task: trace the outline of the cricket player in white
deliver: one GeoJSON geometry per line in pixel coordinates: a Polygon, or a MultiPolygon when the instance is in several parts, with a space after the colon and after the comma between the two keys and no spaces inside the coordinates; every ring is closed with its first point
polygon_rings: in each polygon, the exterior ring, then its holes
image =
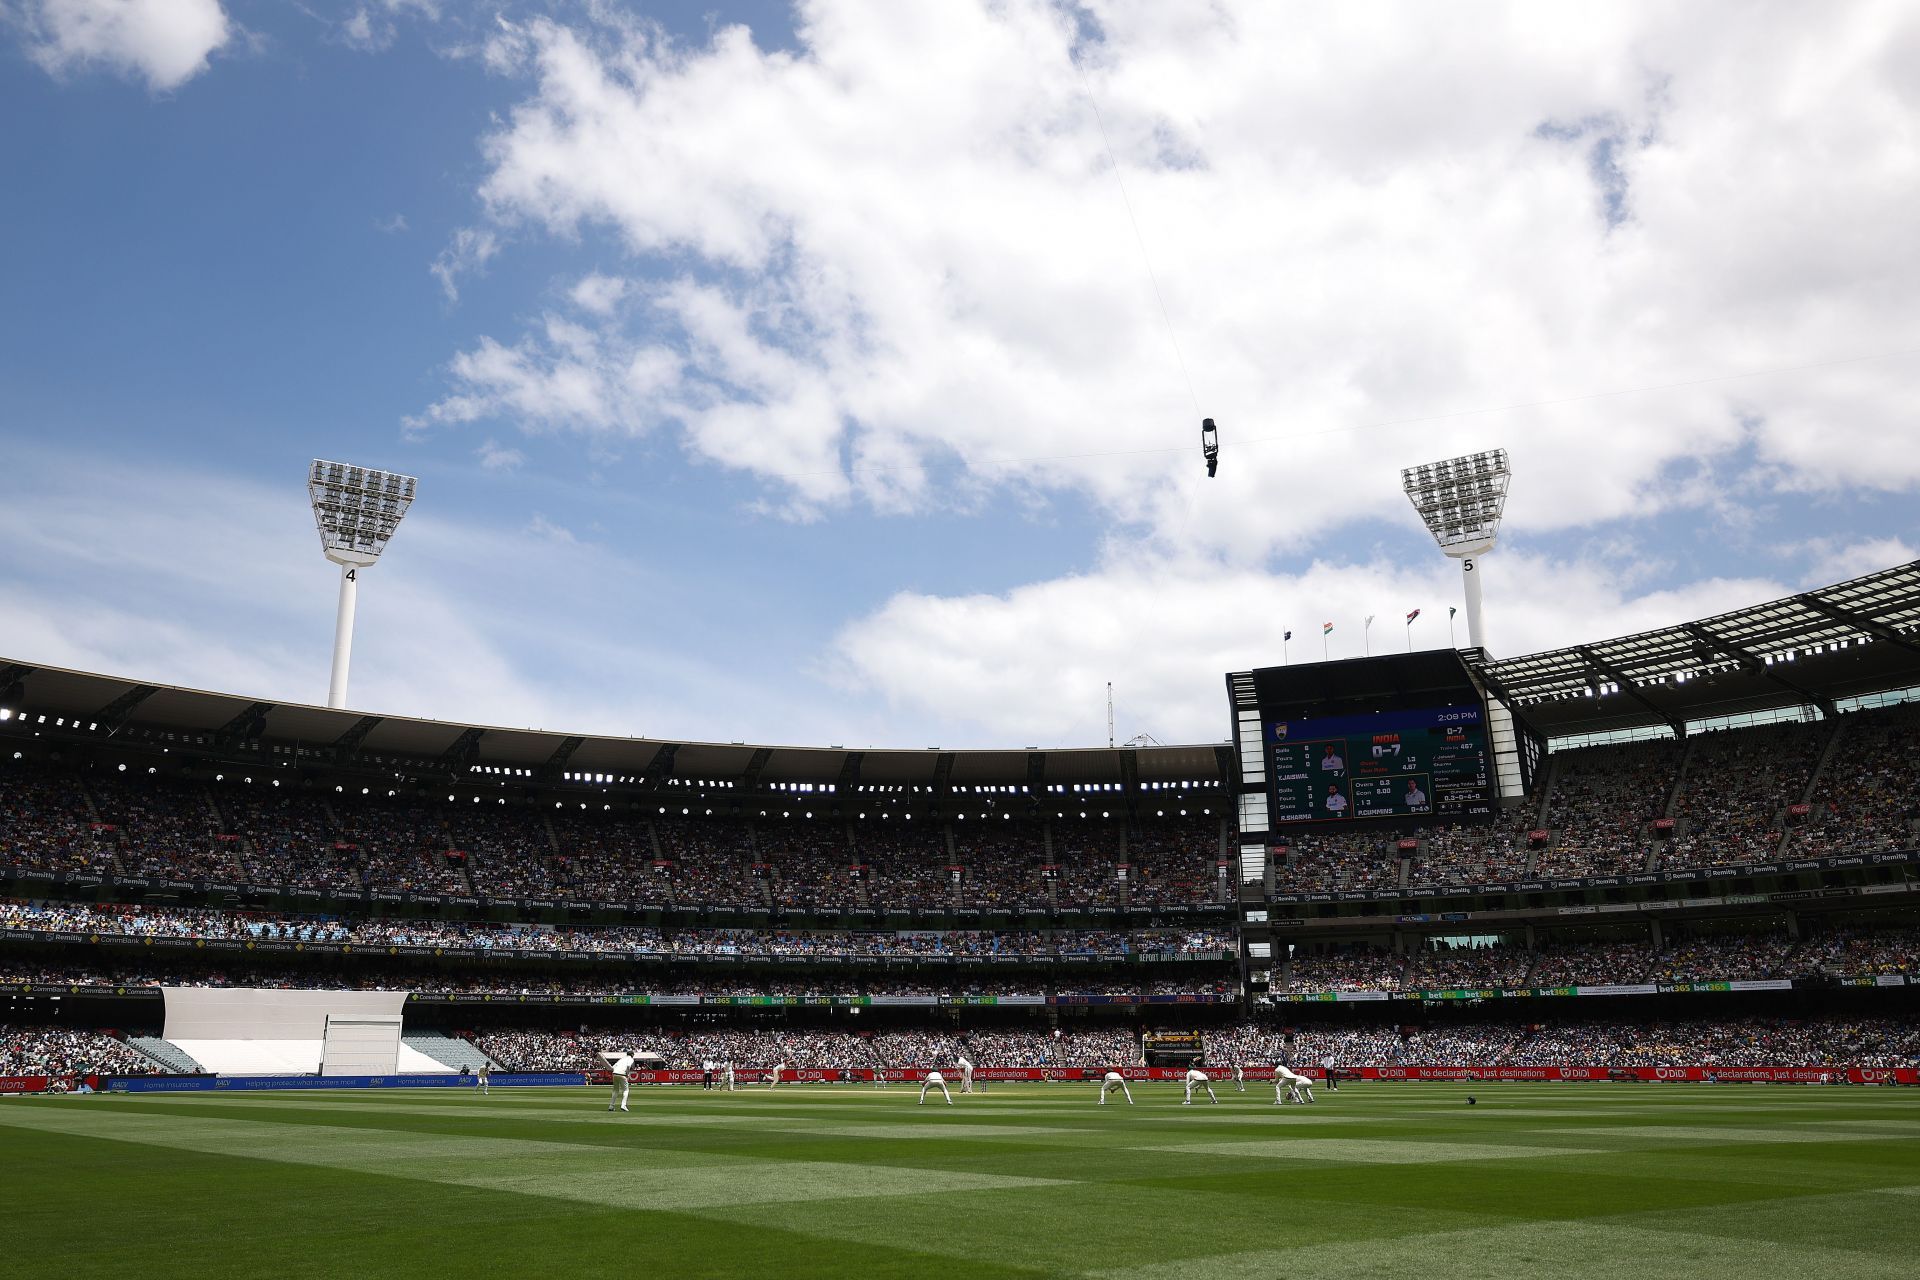
{"type": "Polygon", "coordinates": [[[726,1091],[736,1091],[736,1082],[734,1065],[729,1059],[724,1066],[724,1078],[726,1091]]]}
{"type": "Polygon", "coordinates": [[[1309,1079],[1294,1072],[1284,1064],[1276,1066],[1274,1075],[1275,1095],[1275,1105],[1280,1105],[1289,1100],[1302,1105],[1315,1101],[1309,1079]]]}
{"type": "Polygon", "coordinates": [[[935,1070],[926,1072],[920,1092],[919,1104],[924,1105],[927,1093],[931,1088],[938,1087],[945,1098],[948,1105],[953,1105],[953,1101],[941,1072],[935,1070]]]}
{"type": "Polygon", "coordinates": [[[974,1093],[973,1082],[974,1065],[963,1055],[956,1060],[961,1079],[961,1093],[966,1094],[974,1093]]]}
{"type": "Polygon", "coordinates": [[[777,1087],[782,1074],[787,1068],[787,1064],[783,1061],[778,1063],[773,1067],[768,1086],[771,1089],[777,1087]]]}
{"type": "Polygon", "coordinates": [[[1236,1062],[1233,1069],[1233,1078],[1237,1092],[1246,1093],[1244,1064],[1236,1062]]]}
{"type": "Polygon", "coordinates": [[[631,1052],[624,1050],[604,1052],[599,1055],[613,1073],[614,1081],[608,1109],[610,1112],[616,1109],[616,1102],[620,1111],[627,1112],[630,1086],[630,1073],[635,1059],[631,1052]]]}
{"type": "Polygon", "coordinates": [[[1129,1106],[1134,1104],[1124,1075],[1117,1071],[1109,1070],[1103,1075],[1098,1105],[1106,1105],[1109,1094],[1117,1089],[1123,1093],[1129,1106]]]}
{"type": "Polygon", "coordinates": [[[478,1086],[483,1096],[489,1096],[490,1072],[491,1066],[489,1062],[483,1061],[479,1067],[477,1077],[478,1086]]]}
{"type": "Polygon", "coordinates": [[[1218,1105],[1218,1099],[1211,1087],[1210,1079],[1205,1071],[1195,1068],[1190,1068],[1185,1077],[1185,1098],[1182,1105],[1191,1105],[1193,1090],[1196,1085],[1203,1087],[1212,1103],[1218,1105]]]}

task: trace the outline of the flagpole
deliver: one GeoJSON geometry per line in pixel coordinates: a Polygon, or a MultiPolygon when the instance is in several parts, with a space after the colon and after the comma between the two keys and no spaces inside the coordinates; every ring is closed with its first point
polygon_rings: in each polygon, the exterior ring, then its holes
{"type": "Polygon", "coordinates": [[[1370,628],[1375,616],[1367,616],[1363,625],[1363,654],[1370,657],[1370,628]]]}
{"type": "Polygon", "coordinates": [[[1406,631],[1407,635],[1407,651],[1410,655],[1412,649],[1411,634],[1412,620],[1407,623],[1406,631]]]}
{"type": "Polygon", "coordinates": [[[1323,628],[1323,661],[1330,661],[1328,641],[1327,637],[1331,633],[1323,628]]]}

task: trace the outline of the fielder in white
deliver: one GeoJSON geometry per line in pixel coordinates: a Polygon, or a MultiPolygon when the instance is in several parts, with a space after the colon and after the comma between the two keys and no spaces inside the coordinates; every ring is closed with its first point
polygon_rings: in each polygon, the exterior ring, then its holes
{"type": "Polygon", "coordinates": [[[635,1059],[628,1050],[602,1052],[599,1056],[608,1066],[615,1078],[608,1108],[610,1112],[617,1109],[623,1112],[628,1111],[628,1099],[630,1087],[630,1073],[635,1059]]]}
{"type": "Polygon", "coordinates": [[[1129,1106],[1134,1104],[1125,1078],[1120,1072],[1110,1070],[1105,1073],[1102,1079],[1098,1105],[1106,1105],[1109,1094],[1117,1089],[1123,1093],[1129,1106]]]}
{"type": "Polygon", "coordinates": [[[1302,1105],[1315,1102],[1309,1079],[1292,1071],[1289,1067],[1283,1064],[1275,1067],[1274,1081],[1275,1091],[1275,1105],[1280,1105],[1289,1100],[1302,1105]]]}
{"type": "Polygon", "coordinates": [[[956,1060],[961,1080],[961,1093],[966,1094],[974,1093],[973,1080],[974,1065],[963,1055],[956,1060]]]}
{"type": "Polygon", "coordinates": [[[489,1096],[490,1074],[491,1066],[490,1062],[483,1061],[478,1070],[477,1079],[478,1086],[483,1096],[489,1096]]]}
{"type": "Polygon", "coordinates": [[[1210,1100],[1217,1106],[1219,1101],[1211,1087],[1210,1079],[1205,1071],[1195,1068],[1190,1068],[1185,1077],[1185,1097],[1182,1105],[1191,1105],[1193,1100],[1193,1092],[1196,1085],[1203,1087],[1210,1100]]]}
{"type": "Polygon", "coordinates": [[[725,1063],[724,1070],[725,1091],[736,1091],[736,1081],[734,1064],[730,1060],[725,1063]]]}
{"type": "Polygon", "coordinates": [[[1237,1092],[1246,1093],[1244,1064],[1236,1062],[1233,1068],[1233,1078],[1237,1092]]]}
{"type": "Polygon", "coordinates": [[[787,1064],[783,1062],[778,1062],[773,1068],[768,1085],[769,1089],[777,1087],[782,1074],[787,1068],[787,1064]]]}
{"type": "Polygon", "coordinates": [[[936,1070],[926,1072],[920,1092],[919,1104],[923,1106],[929,1089],[937,1087],[945,1098],[948,1105],[953,1105],[952,1097],[948,1089],[942,1073],[936,1070]]]}

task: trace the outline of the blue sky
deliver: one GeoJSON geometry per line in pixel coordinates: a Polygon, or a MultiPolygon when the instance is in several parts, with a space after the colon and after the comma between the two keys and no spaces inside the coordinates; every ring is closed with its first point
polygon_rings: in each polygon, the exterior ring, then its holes
{"type": "Polygon", "coordinates": [[[1458,586],[1395,489],[1399,466],[1501,443],[1518,469],[1504,547],[1487,566],[1493,648],[1508,653],[1697,616],[1916,555],[1916,255],[1911,230],[1920,36],[1902,7],[1864,5],[1823,23],[1778,10],[1728,39],[1710,11],[1569,16],[1475,5],[1473,42],[1454,16],[1356,8],[1344,18],[1230,4],[1205,14],[1137,4],[883,5],[286,5],[197,0],[27,0],[0,33],[0,187],[0,437],[13,479],[0,560],[0,654],[297,701],[323,698],[334,589],[300,492],[305,461],[321,455],[418,474],[423,498],[363,590],[352,702],[371,710],[641,735],[911,746],[1070,744],[1104,739],[1104,681],[1116,682],[1121,737],[1220,738],[1220,671],[1278,659],[1278,633],[1335,621],[1334,656],[1357,652],[1363,616],[1396,648],[1405,610],[1422,607],[1432,645],[1458,586]],[[1205,482],[1192,437],[1196,408],[1223,421],[1223,478],[1205,482]]]}

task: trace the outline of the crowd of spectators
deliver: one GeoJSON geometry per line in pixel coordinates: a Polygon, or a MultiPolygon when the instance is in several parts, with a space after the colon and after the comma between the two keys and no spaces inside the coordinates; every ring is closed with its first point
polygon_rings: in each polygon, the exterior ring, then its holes
{"type": "Polygon", "coordinates": [[[1911,703],[1858,713],[1844,720],[1831,758],[1814,790],[1807,822],[1790,840],[1789,857],[1819,857],[1916,847],[1916,821],[1920,819],[1920,703],[1911,703]]]}
{"type": "MultiPolygon", "coordinates": [[[[1213,1068],[1284,1063],[1297,1067],[1430,1066],[1912,1066],[1920,1063],[1920,1021],[1894,1018],[1748,1018],[1640,1023],[1463,1024],[1426,1027],[1294,1027],[1247,1023],[1204,1031],[1204,1062],[1213,1068]]],[[[481,1033],[474,1042],[497,1063],[515,1070],[588,1070],[599,1066],[598,1052],[619,1049],[658,1055],[669,1069],[696,1069],[705,1061],[728,1063],[758,1081],[777,1063],[795,1069],[948,1068],[963,1054],[978,1067],[1099,1067],[1140,1065],[1143,1055],[1137,1033],[1126,1028],[985,1030],[916,1028],[868,1033],[824,1030],[596,1031],[506,1031],[481,1033]]]]}
{"type": "Polygon", "coordinates": [[[669,879],[654,866],[659,855],[653,844],[651,823],[615,820],[582,810],[555,809],[544,817],[555,849],[551,861],[554,899],[665,905],[669,897],[669,879]]]}
{"type": "Polygon", "coordinates": [[[665,929],[640,925],[567,926],[282,914],[259,911],[64,902],[0,900],[0,927],[48,932],[502,950],[705,956],[835,956],[892,958],[1090,955],[1103,959],[1233,953],[1238,944],[1229,932],[1207,928],[1144,930],[1025,931],[933,930],[876,931],[761,929],[665,929]]]}
{"type": "Polygon", "coordinates": [[[1124,825],[1109,819],[1086,819],[1054,824],[1051,829],[1053,863],[1057,874],[1056,891],[1061,901],[1098,906],[1120,905],[1123,887],[1119,872],[1122,862],[1120,847],[1124,825]]]}
{"type": "Polygon", "coordinates": [[[1824,723],[1784,722],[1779,724],[1710,733],[1693,738],[1676,809],[1674,835],[1660,852],[1661,869],[1686,869],[1765,862],[1777,857],[1783,836],[1788,808],[1802,798],[1832,727],[1824,723]]]}
{"type": "Polygon", "coordinates": [[[77,772],[9,761],[0,777],[0,867],[80,874],[106,875],[113,871],[118,838],[111,825],[97,818],[77,772]]]}
{"type": "Polygon", "coordinates": [[[324,800],[286,790],[247,788],[215,791],[213,796],[229,832],[239,835],[244,883],[308,888],[328,892],[352,892],[365,887],[358,854],[338,835],[324,800]]]}
{"type": "Polygon", "coordinates": [[[1502,820],[1490,827],[1430,827],[1421,833],[1419,847],[1410,872],[1410,883],[1441,886],[1510,883],[1522,879],[1528,873],[1531,850],[1526,835],[1532,816],[1523,805],[1503,816],[1502,820]]]}
{"type": "Polygon", "coordinates": [[[962,900],[988,910],[1052,905],[1051,882],[1044,872],[1048,862],[1045,827],[1039,823],[1005,821],[997,822],[956,822],[952,827],[955,861],[968,871],[962,900]]]}
{"type": "Polygon", "coordinates": [[[808,1029],[754,1030],[714,1028],[692,1031],[646,1031],[605,1029],[488,1031],[474,1036],[474,1043],[496,1063],[511,1070],[590,1070],[603,1066],[597,1055],[615,1050],[656,1055],[668,1069],[698,1069],[708,1061],[730,1065],[757,1083],[777,1064],[796,1070],[950,1068],[963,1055],[980,1067],[1074,1067],[1133,1066],[1142,1060],[1138,1034],[1128,1029],[963,1030],[924,1028],[872,1032],[808,1029]]]}
{"type": "Polygon", "coordinates": [[[1290,830],[1278,837],[1286,843],[1275,846],[1275,889],[1284,893],[1354,893],[1397,888],[1401,880],[1402,860],[1397,848],[1399,836],[1368,832],[1311,832],[1290,830]]]}
{"type": "Polygon", "coordinates": [[[1354,943],[1316,951],[1296,951],[1288,967],[1288,989],[1298,992],[1334,990],[1366,991],[1402,989],[1408,965],[1406,956],[1361,943],[1354,943]]]}
{"type": "MultiPolygon", "coordinates": [[[[232,778],[211,782],[0,761],[0,867],[222,882],[318,890],[798,910],[939,910],[1019,907],[1207,904],[1220,901],[1221,818],[1203,814],[939,822],[648,815],[583,807],[460,806],[425,797],[327,793],[232,778]]],[[[1290,830],[1275,837],[1274,880],[1280,892],[1336,893],[1463,885],[1708,867],[1911,846],[1920,838],[1920,704],[1906,704],[1813,723],[1786,723],[1563,751],[1547,759],[1537,793],[1487,825],[1440,823],[1408,832],[1290,830]],[[1810,813],[1792,812],[1810,794],[1810,813]]]]}
{"type": "Polygon", "coordinates": [[[1294,1066],[1541,1066],[1574,1065],[1618,1067],[1697,1066],[1815,1066],[1904,1067],[1920,1065],[1920,1020],[1909,1018],[1740,1018],[1680,1020],[1648,1023],[1571,1021],[1542,1024],[1471,1023],[1429,1026],[1334,1028],[1248,1024],[1206,1033],[1206,1059],[1213,1064],[1265,1064],[1283,1060],[1294,1066]]]}
{"type": "Polygon", "coordinates": [[[1744,930],[1725,930],[1671,938],[1657,950],[1648,937],[1568,937],[1547,940],[1531,950],[1519,945],[1436,945],[1404,956],[1356,943],[1318,951],[1296,950],[1273,989],[1297,992],[1592,986],[1600,985],[1780,979],[1824,975],[1840,979],[1920,974],[1920,929],[1894,923],[1875,928],[1856,927],[1792,938],[1782,922],[1744,930]]]}
{"type": "MultiPolygon", "coordinates": [[[[1920,1065],[1920,1020],[1909,1018],[1746,1018],[1649,1022],[1462,1023],[1427,1026],[1284,1026],[1268,1023],[1244,1023],[1204,1030],[1204,1063],[1214,1068],[1282,1062],[1298,1067],[1587,1065],[1613,1067],[1748,1066],[1905,1067],[1920,1065]]],[[[1139,1032],[1129,1027],[960,1029],[949,1027],[911,1027],[864,1031],[811,1028],[582,1028],[573,1029],[502,1029],[481,1031],[470,1038],[498,1067],[528,1071],[589,1071],[603,1066],[597,1054],[614,1049],[655,1055],[670,1069],[698,1069],[707,1061],[734,1066],[744,1082],[760,1082],[777,1063],[792,1069],[949,1068],[962,1056],[982,1067],[1106,1067],[1139,1065],[1143,1058],[1139,1032]]],[[[160,1067],[111,1033],[61,1025],[0,1023],[0,1075],[154,1074],[160,1067]]]]}
{"type": "Polygon", "coordinates": [[[905,822],[862,829],[857,838],[855,851],[865,871],[865,886],[869,902],[879,910],[952,909],[959,897],[966,870],[957,867],[946,846],[943,826],[905,822]]]}
{"type": "Polygon", "coordinates": [[[1129,866],[1128,899],[1130,904],[1162,905],[1220,901],[1220,864],[1222,857],[1220,821],[1215,818],[1193,814],[1182,817],[1168,817],[1143,824],[1129,832],[1126,855],[1129,866]]]}
{"type": "Polygon", "coordinates": [[[91,789],[97,814],[115,831],[120,845],[116,856],[121,874],[167,880],[235,882],[242,870],[235,846],[237,842],[221,831],[220,816],[204,790],[134,781],[118,773],[98,775],[91,789]]]}
{"type": "Polygon", "coordinates": [[[1535,860],[1535,875],[1545,877],[1634,874],[1648,870],[1653,853],[1652,822],[1663,815],[1676,778],[1683,748],[1670,740],[1584,748],[1568,753],[1559,760],[1559,771],[1549,794],[1546,821],[1550,841],[1535,860]]]}
{"type": "Polygon", "coordinates": [[[63,1025],[0,1023],[0,1076],[47,1076],[60,1077],[89,1074],[152,1074],[161,1072],[160,1065],[109,1033],[63,1025]]]}
{"type": "Polygon", "coordinates": [[[1522,948],[1438,944],[1413,954],[1405,977],[1409,989],[1498,988],[1525,986],[1533,957],[1522,948]]]}
{"type": "Polygon", "coordinates": [[[1779,979],[1810,971],[1810,966],[1793,938],[1782,927],[1763,932],[1719,932],[1670,942],[1665,948],[1653,954],[1642,981],[1679,982],[1706,979],[1737,980],[1779,979]]]}
{"type": "Polygon", "coordinates": [[[1905,977],[1908,982],[1920,981],[1920,928],[1896,927],[1875,928],[1849,927],[1818,935],[1803,945],[1796,958],[1804,965],[1842,978],[1876,978],[1905,977]]]}
{"type": "Polygon", "coordinates": [[[1190,978],[1143,978],[1120,980],[1095,972],[1082,976],[1073,971],[1052,977],[960,969],[936,975],[805,971],[803,976],[703,972],[696,976],[655,970],[617,971],[602,967],[563,971],[497,968],[456,970],[375,963],[288,966],[241,958],[217,962],[199,954],[167,961],[145,956],[137,963],[109,963],[14,957],[0,965],[0,993],[12,984],[129,988],[173,986],[285,989],[400,990],[422,995],[486,995],[504,998],[549,999],[646,996],[967,998],[974,997],[1115,997],[1123,1001],[1151,996],[1212,996],[1231,1000],[1238,992],[1237,980],[1201,971],[1190,978]]]}

